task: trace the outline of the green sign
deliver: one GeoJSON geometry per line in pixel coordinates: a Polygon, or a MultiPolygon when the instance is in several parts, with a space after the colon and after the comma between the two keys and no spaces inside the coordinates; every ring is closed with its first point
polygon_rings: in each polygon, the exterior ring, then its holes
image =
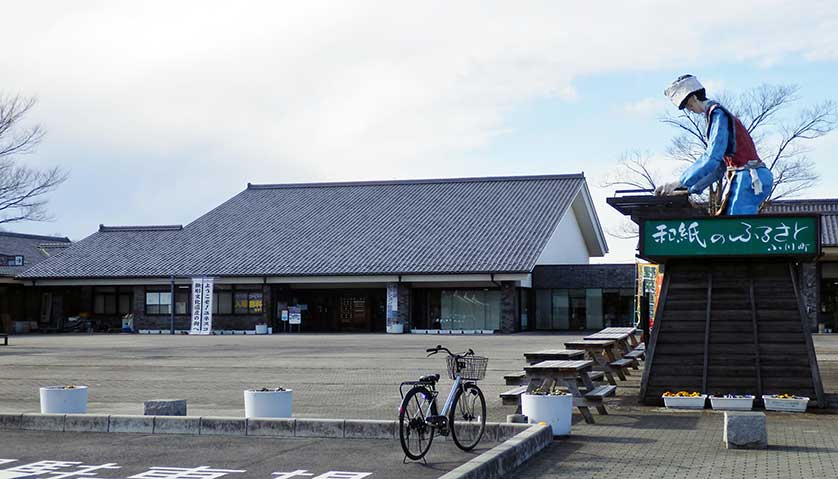
{"type": "Polygon", "coordinates": [[[678,219],[647,219],[642,222],[641,231],[640,256],[646,258],[711,256],[815,256],[820,253],[819,220],[818,216],[742,216],[678,219]]]}

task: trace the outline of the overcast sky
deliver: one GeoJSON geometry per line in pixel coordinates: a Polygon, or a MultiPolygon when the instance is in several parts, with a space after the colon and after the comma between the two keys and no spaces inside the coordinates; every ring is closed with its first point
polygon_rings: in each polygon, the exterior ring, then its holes
{"type": "MultiPolygon", "coordinates": [[[[595,2],[523,1],[299,1],[295,2],[129,1],[0,1],[5,39],[0,54],[0,93],[36,96],[39,101],[29,120],[43,124],[48,133],[38,151],[22,160],[37,166],[66,166],[72,176],[50,199],[55,222],[14,225],[10,230],[40,234],[59,233],[77,241],[96,231],[98,224],[186,224],[246,187],[246,182],[269,183],[533,174],[585,173],[606,228],[622,220],[603,201],[612,192],[597,186],[625,151],[642,150],[661,157],[674,131],[657,120],[670,106],[661,91],[679,74],[693,73],[713,91],[739,91],[764,83],[792,83],[801,86],[801,105],[838,97],[838,9],[833,1],[708,1],[677,5],[670,1],[595,2]]],[[[838,132],[813,146],[822,182],[807,196],[837,196],[834,154],[838,145],[838,132]]],[[[610,261],[633,261],[633,243],[609,238],[610,261]]]]}

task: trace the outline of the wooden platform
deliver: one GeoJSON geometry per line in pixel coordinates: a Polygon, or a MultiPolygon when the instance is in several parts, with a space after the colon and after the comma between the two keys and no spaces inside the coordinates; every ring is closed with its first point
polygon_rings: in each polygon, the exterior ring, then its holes
{"type": "Polygon", "coordinates": [[[796,268],[793,262],[737,259],[733,260],[716,259],[712,260],[675,260],[668,262],[654,327],[650,340],[641,388],[641,399],[645,404],[662,405],[661,394],[667,390],[699,391],[710,394],[753,394],[759,397],[763,394],[786,393],[808,396],[825,408],[826,403],[809,327],[800,297],[796,268]]]}

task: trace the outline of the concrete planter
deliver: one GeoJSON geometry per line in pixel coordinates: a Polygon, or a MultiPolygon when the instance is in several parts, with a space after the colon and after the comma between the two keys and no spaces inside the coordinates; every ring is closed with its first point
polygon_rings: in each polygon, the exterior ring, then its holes
{"type": "Polygon", "coordinates": [[[568,394],[566,395],[543,395],[523,394],[521,397],[523,414],[529,418],[530,423],[538,423],[543,422],[547,424],[552,428],[552,432],[554,436],[560,436],[569,435],[571,431],[571,425],[573,402],[573,396],[568,394]]]}
{"type": "Polygon", "coordinates": [[[255,327],[255,334],[259,335],[263,335],[268,334],[268,328],[267,324],[257,324],[255,327]]]}
{"type": "Polygon", "coordinates": [[[663,397],[666,408],[681,409],[704,409],[707,397],[707,395],[701,395],[697,397],[663,397]]]}
{"type": "Polygon", "coordinates": [[[386,327],[386,332],[392,334],[403,334],[404,332],[404,324],[395,322],[391,322],[393,323],[388,323],[386,327]]]}
{"type": "Polygon", "coordinates": [[[769,395],[763,395],[762,398],[763,398],[766,410],[774,411],[795,412],[805,412],[810,398],[806,397],[792,398],[786,399],[773,397],[769,395]]]}
{"type": "Polygon", "coordinates": [[[244,390],[245,412],[245,418],[292,418],[292,410],[293,390],[275,391],[244,390]]]}
{"type": "Polygon", "coordinates": [[[710,399],[712,409],[717,410],[745,411],[749,411],[753,409],[754,396],[750,396],[731,398],[717,397],[711,396],[710,399]]]}
{"type": "Polygon", "coordinates": [[[39,388],[41,413],[70,414],[83,414],[87,412],[88,394],[88,386],[76,386],[70,389],[63,386],[48,386],[39,388]]]}

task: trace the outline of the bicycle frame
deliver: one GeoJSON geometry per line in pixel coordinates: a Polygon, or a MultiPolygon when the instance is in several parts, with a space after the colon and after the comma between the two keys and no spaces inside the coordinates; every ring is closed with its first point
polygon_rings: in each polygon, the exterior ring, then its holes
{"type": "Polygon", "coordinates": [[[461,387],[463,382],[462,377],[458,375],[455,380],[452,386],[442,410],[440,412],[441,416],[447,417],[454,400],[457,390],[461,387]]]}

